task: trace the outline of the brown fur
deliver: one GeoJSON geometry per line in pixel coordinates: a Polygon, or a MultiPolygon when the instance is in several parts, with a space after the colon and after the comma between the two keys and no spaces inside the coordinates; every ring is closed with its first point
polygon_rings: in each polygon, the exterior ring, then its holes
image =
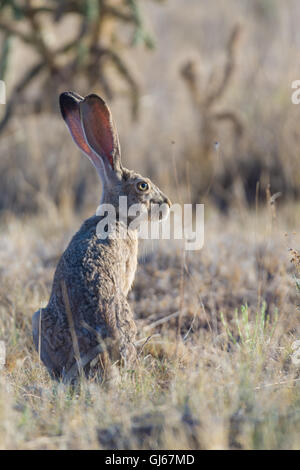
{"type": "MultiPolygon", "coordinates": [[[[137,265],[138,242],[137,231],[129,229],[118,219],[114,235],[110,234],[107,239],[99,239],[95,230],[102,217],[95,215],[85,221],[73,238],[61,258],[55,272],[51,295],[47,307],[38,311],[34,314],[32,323],[34,344],[49,372],[55,378],[74,378],[81,366],[86,374],[97,371],[104,378],[103,372],[110,369],[109,364],[116,362],[133,363],[136,354],[134,345],[136,328],[131,309],[127,301],[127,295],[132,285],[137,265]],[[98,351],[100,355],[95,367],[90,365],[98,351]],[[77,360],[79,364],[75,369],[76,374],[71,373],[77,360]],[[89,356],[92,350],[97,351],[93,358],[89,356]],[[121,238],[119,234],[125,230],[126,236],[121,238]],[[80,358],[76,357],[77,345],[80,358]],[[63,290],[65,284],[66,299],[63,290]]],[[[128,196],[128,205],[141,202],[149,210],[151,202],[170,205],[170,201],[150,180],[121,167],[119,147],[113,161],[114,169],[109,158],[103,163],[106,154],[93,154],[91,159],[102,178],[104,188],[101,203],[110,203],[117,209],[120,195],[128,196]],[[150,189],[144,193],[137,192],[136,185],[139,180],[147,181],[150,189]],[[101,164],[98,169],[97,157],[101,164]]],[[[89,96],[84,100],[77,95],[67,93],[67,106],[71,98],[70,114],[83,100],[86,108],[90,105],[89,96]]],[[[115,152],[118,140],[112,126],[110,138],[115,152]]],[[[81,145],[81,134],[78,139],[78,126],[75,141],[87,153],[86,141],[81,145]]],[[[99,98],[101,106],[105,106],[105,112],[110,113],[103,101],[99,98]]],[[[72,133],[74,122],[69,123],[65,117],[72,133]]],[[[82,117],[81,126],[88,125],[82,117]]],[[[98,134],[101,134],[101,119],[99,125],[98,134]]]]}

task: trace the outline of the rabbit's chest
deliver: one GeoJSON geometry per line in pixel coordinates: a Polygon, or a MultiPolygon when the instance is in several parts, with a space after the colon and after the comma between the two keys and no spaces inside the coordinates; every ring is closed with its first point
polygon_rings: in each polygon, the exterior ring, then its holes
{"type": "Polygon", "coordinates": [[[137,241],[132,242],[132,240],[126,244],[125,242],[124,250],[124,254],[122,270],[123,270],[122,289],[125,295],[127,295],[132,286],[134,279],[137,266],[137,261],[138,245],[137,241]]]}

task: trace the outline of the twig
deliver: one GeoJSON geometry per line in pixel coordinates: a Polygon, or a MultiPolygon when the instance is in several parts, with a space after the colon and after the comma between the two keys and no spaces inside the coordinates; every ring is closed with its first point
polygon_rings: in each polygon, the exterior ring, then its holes
{"type": "Polygon", "coordinates": [[[174,313],[164,317],[144,327],[143,330],[146,331],[160,325],[165,323],[169,321],[170,319],[178,317],[181,313],[182,312],[178,311],[174,313]]]}
{"type": "Polygon", "coordinates": [[[236,50],[241,34],[242,28],[238,23],[233,29],[230,36],[227,46],[227,59],[222,79],[218,87],[214,88],[207,98],[205,105],[209,108],[218,100],[223,97],[234,73],[236,64],[236,50]]]}
{"type": "MultiPolygon", "coordinates": [[[[31,26],[33,33],[33,38],[37,51],[38,50],[42,57],[47,63],[50,71],[58,71],[55,63],[55,58],[53,53],[48,47],[44,39],[43,33],[37,17],[31,14],[31,10],[28,10],[27,18],[31,26]]],[[[30,8],[31,0],[27,0],[30,8]]]]}
{"type": "Polygon", "coordinates": [[[162,336],[158,333],[151,335],[140,339],[134,342],[134,345],[137,346],[142,343],[148,340],[148,338],[152,338],[160,336],[162,336]]]}
{"type": "Polygon", "coordinates": [[[29,35],[26,34],[7,24],[0,21],[0,30],[4,31],[4,32],[13,36],[15,36],[22,40],[24,42],[30,44],[35,44],[35,40],[33,36],[29,35]]]}
{"type": "MultiPolygon", "coordinates": [[[[138,356],[140,356],[145,346],[153,337],[160,336],[160,334],[156,334],[148,336],[142,345],[140,350],[138,356]]],[[[139,342],[143,341],[141,340],[139,340],[139,341],[135,343],[135,345],[139,342]]]]}
{"type": "Polygon", "coordinates": [[[277,386],[281,385],[285,385],[291,383],[299,382],[300,380],[300,378],[296,378],[298,379],[294,379],[283,381],[277,382],[269,384],[265,384],[260,386],[255,387],[254,390],[260,390],[265,388],[277,386]]]}
{"type": "Polygon", "coordinates": [[[12,112],[17,100],[18,96],[29,84],[41,71],[47,64],[44,62],[40,62],[29,70],[27,74],[23,77],[13,90],[11,99],[7,102],[5,114],[0,123],[0,132],[3,130],[11,116],[12,112]]]}
{"type": "Polygon", "coordinates": [[[188,337],[193,327],[195,321],[196,315],[196,311],[193,316],[193,318],[190,326],[187,332],[184,336],[183,341],[187,341],[186,340],[188,337]]]}
{"type": "Polygon", "coordinates": [[[244,127],[239,116],[237,116],[235,112],[231,111],[223,111],[221,112],[217,112],[213,114],[212,118],[219,121],[224,120],[230,121],[233,125],[234,126],[235,134],[237,137],[241,137],[243,135],[244,131],[244,127]]]}
{"type": "Polygon", "coordinates": [[[132,115],[135,119],[138,115],[139,93],[139,88],[137,83],[130,72],[125,63],[121,58],[116,52],[109,48],[105,48],[100,50],[99,48],[98,53],[108,56],[112,61],[116,67],[121,76],[126,80],[131,90],[132,102],[132,115]]]}
{"type": "Polygon", "coordinates": [[[184,299],[185,279],[185,275],[186,257],[185,259],[186,253],[184,249],[183,248],[182,255],[181,266],[180,287],[180,313],[178,317],[177,324],[177,342],[176,349],[177,351],[179,341],[181,338],[181,327],[182,319],[184,304],[184,299]]]}

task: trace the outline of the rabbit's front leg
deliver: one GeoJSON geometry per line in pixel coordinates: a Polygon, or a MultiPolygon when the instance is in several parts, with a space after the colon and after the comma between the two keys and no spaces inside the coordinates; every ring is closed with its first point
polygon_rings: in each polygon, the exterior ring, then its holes
{"type": "Polygon", "coordinates": [[[119,331],[119,353],[122,361],[125,367],[130,367],[136,360],[137,354],[135,345],[135,341],[137,329],[134,320],[132,310],[127,300],[124,296],[121,303],[116,311],[116,321],[117,327],[119,331]]]}

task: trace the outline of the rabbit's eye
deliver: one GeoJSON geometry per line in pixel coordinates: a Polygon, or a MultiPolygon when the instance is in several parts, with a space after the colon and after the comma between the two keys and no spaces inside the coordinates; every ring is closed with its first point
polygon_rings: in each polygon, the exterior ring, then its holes
{"type": "Polygon", "coordinates": [[[141,183],[140,181],[137,185],[138,190],[145,192],[146,191],[149,189],[149,186],[147,182],[143,181],[141,183]]]}

